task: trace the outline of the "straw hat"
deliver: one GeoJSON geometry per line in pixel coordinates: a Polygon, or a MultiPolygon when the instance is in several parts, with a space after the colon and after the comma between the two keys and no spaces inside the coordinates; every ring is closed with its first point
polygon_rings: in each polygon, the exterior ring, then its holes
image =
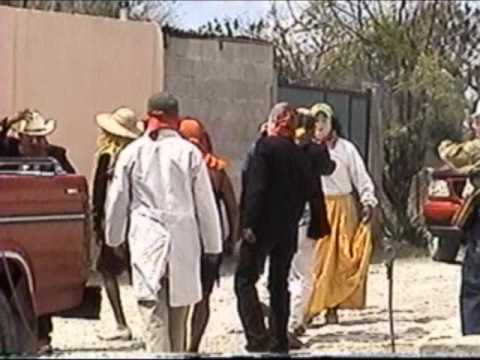
{"type": "Polygon", "coordinates": [[[56,121],[53,119],[47,119],[41,115],[37,110],[27,112],[25,118],[14,124],[11,128],[18,133],[30,136],[46,136],[54,132],[56,128],[56,121]]]}
{"type": "Polygon", "coordinates": [[[143,127],[141,123],[137,118],[133,110],[123,107],[116,110],[112,113],[101,113],[96,116],[96,123],[101,129],[113,135],[128,138],[135,139],[142,135],[143,127]]]}

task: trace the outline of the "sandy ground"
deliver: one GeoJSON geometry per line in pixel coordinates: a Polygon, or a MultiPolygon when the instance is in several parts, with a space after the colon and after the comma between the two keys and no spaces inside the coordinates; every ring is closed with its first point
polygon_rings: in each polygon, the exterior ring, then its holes
{"type": "MultiPolygon", "coordinates": [[[[395,262],[394,273],[394,312],[397,353],[410,354],[417,354],[422,345],[436,339],[455,339],[459,334],[458,300],[460,277],[460,266],[437,263],[427,257],[408,259],[400,259],[395,262]]],[[[334,355],[386,355],[390,354],[389,325],[387,306],[388,290],[385,266],[381,264],[375,264],[370,267],[368,287],[368,307],[361,311],[344,311],[340,313],[340,325],[324,326],[323,317],[317,318],[312,327],[302,339],[307,346],[299,354],[334,355]]],[[[130,342],[104,342],[98,339],[96,335],[108,333],[114,326],[112,311],[105,297],[102,304],[101,321],[91,321],[54,318],[53,345],[56,351],[50,357],[92,358],[101,357],[147,357],[152,356],[142,352],[141,325],[132,289],[125,284],[121,290],[127,317],[133,331],[135,339],[130,342]]],[[[233,288],[233,278],[226,269],[227,275],[222,278],[220,287],[215,290],[212,297],[212,316],[201,347],[202,353],[230,355],[246,353],[243,349],[245,342],[237,312],[233,288]]],[[[263,300],[268,301],[264,283],[260,283],[259,287],[263,300]]]]}

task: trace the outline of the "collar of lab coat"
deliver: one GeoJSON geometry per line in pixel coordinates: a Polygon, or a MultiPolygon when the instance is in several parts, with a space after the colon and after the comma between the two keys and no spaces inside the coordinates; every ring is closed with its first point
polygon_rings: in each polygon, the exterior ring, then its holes
{"type": "MultiPolygon", "coordinates": [[[[170,129],[163,129],[159,131],[158,136],[154,141],[159,141],[157,140],[163,139],[169,137],[178,137],[180,136],[178,132],[174,130],[170,129]]],[[[149,139],[151,139],[147,133],[146,133],[143,135],[149,139]]]]}

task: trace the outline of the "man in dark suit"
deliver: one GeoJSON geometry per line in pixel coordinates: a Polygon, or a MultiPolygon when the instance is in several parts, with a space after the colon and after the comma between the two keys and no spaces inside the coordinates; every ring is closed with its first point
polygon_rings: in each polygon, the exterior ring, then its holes
{"type": "Polygon", "coordinates": [[[262,352],[266,351],[287,353],[289,349],[287,331],[290,298],[287,281],[291,262],[297,248],[297,238],[298,224],[304,209],[306,202],[318,195],[318,187],[307,155],[294,142],[296,122],[296,112],[286,103],[278,103],[272,110],[269,116],[267,135],[257,141],[249,156],[248,163],[243,173],[242,218],[242,242],[238,269],[235,275],[235,290],[237,298],[239,314],[244,328],[247,340],[247,350],[253,352],[262,352]],[[269,286],[271,310],[268,333],[264,324],[262,309],[255,286],[267,257],[269,257],[269,286]]]}
{"type": "Polygon", "coordinates": [[[75,170],[66,155],[66,149],[59,146],[49,144],[46,137],[56,130],[56,122],[52,119],[45,119],[38,111],[31,111],[27,109],[9,118],[7,117],[0,121],[1,130],[0,131],[0,157],[18,157],[22,156],[31,157],[54,157],[66,173],[75,173],[75,170]],[[7,135],[12,126],[18,134],[18,138],[7,135]]]}

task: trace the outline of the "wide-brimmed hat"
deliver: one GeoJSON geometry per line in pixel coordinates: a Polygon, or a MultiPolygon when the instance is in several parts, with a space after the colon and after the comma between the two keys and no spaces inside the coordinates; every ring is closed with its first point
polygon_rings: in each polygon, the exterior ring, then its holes
{"type": "Polygon", "coordinates": [[[127,138],[135,139],[142,135],[143,129],[143,125],[137,118],[133,110],[123,107],[116,110],[112,113],[101,113],[96,116],[96,122],[99,127],[106,132],[116,136],[127,138]]]}
{"type": "Polygon", "coordinates": [[[46,119],[40,112],[36,111],[30,111],[26,113],[25,118],[16,123],[11,128],[18,133],[30,136],[47,136],[54,132],[56,128],[56,121],[53,119],[46,119]]]}

